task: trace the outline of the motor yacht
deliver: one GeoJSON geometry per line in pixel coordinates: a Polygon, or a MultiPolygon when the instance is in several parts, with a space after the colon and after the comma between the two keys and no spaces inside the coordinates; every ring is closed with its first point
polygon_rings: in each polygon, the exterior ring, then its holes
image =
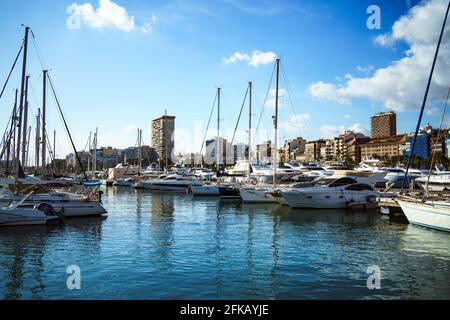
{"type": "Polygon", "coordinates": [[[385,179],[386,183],[386,187],[390,187],[399,188],[403,187],[408,188],[411,182],[422,176],[422,172],[420,170],[416,169],[409,169],[407,179],[403,185],[406,170],[402,168],[391,168],[387,167],[389,168],[384,168],[387,173],[384,179],[385,179]]]}
{"type": "Polygon", "coordinates": [[[244,187],[240,188],[239,192],[243,202],[258,203],[275,203],[278,201],[272,197],[268,197],[267,194],[269,192],[273,192],[273,188],[269,187],[263,187],[259,186],[261,187],[244,187]]]}
{"type": "Polygon", "coordinates": [[[196,177],[192,175],[183,175],[173,174],[163,177],[164,178],[153,179],[149,181],[144,182],[144,188],[165,191],[179,191],[186,192],[190,188],[194,186],[202,186],[202,181],[196,177]]]}
{"type": "Polygon", "coordinates": [[[450,173],[446,172],[438,172],[437,174],[433,174],[428,177],[428,176],[421,177],[414,179],[415,183],[425,190],[427,185],[428,185],[428,190],[431,191],[450,191],[450,173]]]}
{"type": "Polygon", "coordinates": [[[314,186],[301,188],[293,188],[280,191],[283,197],[290,207],[297,208],[335,209],[340,208],[345,208],[355,203],[362,203],[362,204],[374,201],[379,194],[371,185],[359,182],[355,179],[347,177],[335,178],[331,177],[327,177],[316,182],[314,186]]]}

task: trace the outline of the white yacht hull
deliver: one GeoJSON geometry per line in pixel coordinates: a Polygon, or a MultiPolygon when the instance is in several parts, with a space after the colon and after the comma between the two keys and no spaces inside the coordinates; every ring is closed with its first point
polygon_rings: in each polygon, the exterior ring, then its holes
{"type": "Polygon", "coordinates": [[[241,188],[240,190],[240,194],[243,202],[260,203],[275,203],[277,202],[272,196],[271,198],[267,197],[266,192],[270,190],[264,189],[263,189],[241,188]]]}
{"type": "Polygon", "coordinates": [[[131,181],[117,180],[113,182],[113,186],[121,186],[126,187],[130,187],[134,184],[131,181]]]}
{"type": "MultiPolygon", "coordinates": [[[[428,184],[428,190],[431,191],[450,191],[450,178],[447,176],[431,176],[429,181],[428,184]]],[[[421,188],[425,189],[428,178],[426,177],[422,177],[424,178],[419,178],[415,180],[415,184],[416,182],[421,188]]]]}
{"type": "Polygon", "coordinates": [[[218,185],[202,185],[200,186],[192,186],[192,194],[195,196],[220,196],[219,189],[218,185]]]}
{"type": "MultiPolygon", "coordinates": [[[[90,201],[84,200],[76,201],[66,200],[61,201],[42,198],[44,199],[26,200],[23,204],[28,205],[38,206],[44,203],[48,204],[52,206],[56,213],[60,213],[67,217],[71,217],[90,216],[99,215],[107,213],[106,209],[97,201],[90,201]]],[[[18,199],[4,199],[0,199],[0,203],[10,204],[12,202],[18,199]]]]}
{"type": "Polygon", "coordinates": [[[431,204],[414,202],[401,200],[397,200],[409,222],[412,224],[435,229],[450,232],[450,206],[446,206],[437,204],[431,204]]]}
{"type": "Polygon", "coordinates": [[[341,209],[346,208],[356,203],[363,204],[369,202],[369,197],[371,196],[375,197],[377,193],[373,192],[366,193],[364,192],[348,192],[346,193],[341,190],[322,192],[309,192],[305,189],[298,190],[281,191],[283,197],[290,207],[297,208],[327,209],[341,209]]]}
{"type": "Polygon", "coordinates": [[[284,199],[279,191],[277,192],[270,192],[266,194],[267,197],[271,199],[274,199],[279,204],[283,206],[288,206],[288,204],[285,199],[284,199]]]}

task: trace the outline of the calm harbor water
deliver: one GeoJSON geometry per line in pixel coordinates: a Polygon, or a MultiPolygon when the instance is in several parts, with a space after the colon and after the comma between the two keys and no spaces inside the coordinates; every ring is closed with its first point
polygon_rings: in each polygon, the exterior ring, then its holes
{"type": "Polygon", "coordinates": [[[333,210],[323,211],[293,210],[275,205],[250,205],[233,202],[224,203],[211,198],[193,198],[189,195],[153,192],[114,187],[106,189],[103,199],[109,213],[106,219],[94,218],[71,219],[61,226],[47,226],[0,229],[0,298],[5,299],[278,299],[391,299],[397,298],[450,299],[450,235],[418,227],[389,222],[387,217],[371,213],[359,213],[333,210]],[[69,290],[66,285],[67,277],[66,268],[71,265],[78,265],[81,271],[81,290],[69,290]],[[366,271],[371,264],[381,267],[381,290],[369,290],[366,285],[368,275],[366,271]]]}

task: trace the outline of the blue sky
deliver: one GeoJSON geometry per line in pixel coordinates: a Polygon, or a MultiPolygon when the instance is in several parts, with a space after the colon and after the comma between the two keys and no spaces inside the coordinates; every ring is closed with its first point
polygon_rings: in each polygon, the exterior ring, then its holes
{"type": "MultiPolygon", "coordinates": [[[[175,142],[178,151],[199,151],[202,133],[194,132],[201,122],[205,129],[217,85],[221,86],[223,95],[222,124],[230,138],[249,79],[254,82],[254,109],[261,110],[273,68],[271,59],[264,65],[264,54],[273,53],[280,57],[290,85],[291,104],[286,93],[280,99],[285,103],[280,109],[280,140],[299,135],[312,139],[329,136],[351,127],[370,134],[370,116],[376,112],[392,109],[398,112],[398,132],[410,131],[414,129],[430,65],[430,48],[434,47],[444,13],[445,0],[417,1],[377,1],[381,11],[381,30],[371,30],[366,27],[367,8],[374,1],[248,1],[242,0],[182,1],[102,0],[105,7],[99,11],[100,4],[97,0],[73,1],[56,0],[38,1],[0,1],[0,36],[2,43],[0,54],[0,72],[2,84],[17,53],[23,34],[22,22],[33,29],[45,65],[49,68],[78,149],[83,149],[90,131],[99,128],[99,145],[122,147],[136,144],[136,127],[144,129],[144,142],[150,143],[150,121],[165,111],[176,116],[176,129],[182,137],[175,142]],[[68,9],[81,19],[79,28],[67,27],[68,9]],[[232,63],[228,59],[237,52],[248,58],[232,63]],[[254,66],[249,64],[255,49],[262,53],[254,66]],[[425,28],[419,12],[430,14],[425,28]],[[405,57],[411,60],[396,63],[405,57]]],[[[449,51],[443,46],[443,57],[437,66],[437,78],[431,89],[431,104],[423,122],[438,123],[448,81],[449,51]]],[[[33,42],[29,42],[29,73],[34,94],[29,98],[32,114],[41,104],[41,69],[33,42]]],[[[66,155],[70,148],[54,104],[50,99],[48,125],[49,131],[57,130],[57,156],[66,155]]],[[[20,84],[18,67],[0,102],[0,124],[3,129],[12,108],[14,88],[20,84]]],[[[263,125],[270,131],[272,108],[265,106],[263,125]]],[[[248,120],[245,114],[239,127],[245,130],[248,120]]],[[[255,126],[260,111],[255,111],[255,126]]],[[[283,80],[280,86],[287,88],[283,80]]]]}

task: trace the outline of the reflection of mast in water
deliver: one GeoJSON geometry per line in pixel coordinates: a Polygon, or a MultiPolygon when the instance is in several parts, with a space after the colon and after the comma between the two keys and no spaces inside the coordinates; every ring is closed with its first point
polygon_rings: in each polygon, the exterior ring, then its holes
{"type": "MultiPolygon", "coordinates": [[[[221,233],[221,216],[219,206],[216,209],[216,215],[215,238],[215,244],[214,248],[215,256],[215,260],[217,264],[216,275],[215,273],[214,279],[216,286],[216,294],[219,299],[223,296],[223,283],[222,279],[223,273],[223,261],[221,241],[222,236],[221,233]]],[[[219,204],[220,206],[220,201],[219,204]]]]}
{"type": "Polygon", "coordinates": [[[150,235],[155,243],[157,258],[152,260],[163,264],[164,269],[170,268],[172,265],[170,257],[170,251],[174,241],[173,237],[174,233],[174,196],[169,194],[151,193],[151,212],[150,225],[151,231],[150,235]]]}
{"type": "Polygon", "coordinates": [[[278,279],[279,263],[279,233],[280,217],[277,215],[273,215],[272,241],[272,242],[271,246],[273,254],[272,260],[273,264],[272,268],[271,277],[273,281],[272,286],[272,294],[273,292],[275,298],[279,291],[280,284],[278,279]]]}
{"type": "Polygon", "coordinates": [[[249,273],[253,272],[253,216],[254,218],[253,208],[249,208],[248,215],[248,219],[247,240],[247,272],[249,273]]]}
{"type": "Polygon", "coordinates": [[[41,227],[27,227],[26,233],[17,232],[17,228],[14,229],[15,232],[10,235],[14,237],[14,241],[8,242],[12,244],[12,251],[11,255],[14,257],[9,272],[5,278],[6,282],[7,282],[5,286],[6,291],[3,299],[19,299],[23,297],[19,290],[23,289],[24,282],[24,270],[27,266],[25,257],[30,255],[33,260],[30,264],[31,266],[36,267],[36,270],[26,270],[26,276],[33,275],[33,280],[37,282],[37,284],[31,287],[31,299],[35,299],[39,298],[39,294],[45,287],[42,278],[42,273],[44,272],[43,259],[45,253],[45,249],[47,230],[47,226],[41,227]],[[31,254],[25,249],[30,246],[30,242],[33,245],[31,254]],[[23,238],[17,239],[18,235],[22,235],[23,238]],[[34,232],[36,236],[33,235],[34,232]]]}

